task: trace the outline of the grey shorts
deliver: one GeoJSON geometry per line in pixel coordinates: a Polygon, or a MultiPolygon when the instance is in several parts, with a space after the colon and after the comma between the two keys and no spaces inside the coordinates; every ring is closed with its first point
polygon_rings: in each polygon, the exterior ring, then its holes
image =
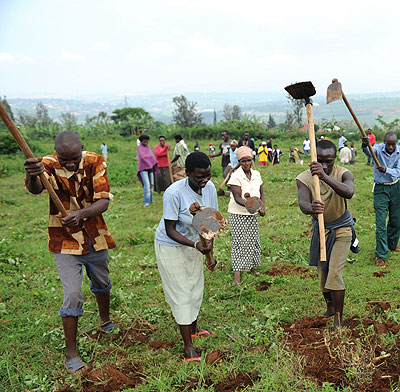
{"type": "Polygon", "coordinates": [[[108,266],[109,262],[108,250],[95,251],[90,245],[90,253],[83,255],[54,254],[59,274],[60,279],[62,283],[64,292],[64,298],[62,306],[59,312],[59,316],[63,317],[74,316],[81,316],[83,313],[83,296],[81,288],[83,281],[83,266],[85,266],[87,274],[90,280],[90,288],[93,293],[98,294],[108,293],[111,289],[111,282],[109,278],[109,270],[108,266]]]}

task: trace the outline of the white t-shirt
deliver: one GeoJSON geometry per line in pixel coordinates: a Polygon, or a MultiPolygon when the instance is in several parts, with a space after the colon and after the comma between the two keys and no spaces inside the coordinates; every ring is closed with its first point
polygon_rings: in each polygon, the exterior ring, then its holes
{"type": "Polygon", "coordinates": [[[311,146],[310,140],[304,140],[303,142],[303,146],[304,150],[310,150],[310,144],[311,146]]]}
{"type": "MultiPolygon", "coordinates": [[[[230,180],[228,181],[228,185],[233,185],[240,186],[242,191],[241,196],[243,199],[245,193],[249,193],[251,197],[260,197],[260,187],[263,183],[260,173],[258,171],[251,169],[251,180],[249,180],[241,167],[232,174],[230,180]]],[[[230,200],[228,207],[228,212],[233,214],[246,215],[255,215],[250,213],[249,213],[245,207],[240,205],[236,202],[234,198],[233,193],[231,193],[230,200]]]]}
{"type": "Polygon", "coordinates": [[[168,187],[164,193],[163,198],[163,215],[156,230],[155,238],[162,246],[184,246],[169,238],[166,232],[164,219],[177,221],[176,230],[191,241],[198,241],[199,235],[192,225],[193,216],[188,209],[192,203],[197,202],[204,208],[213,208],[218,210],[218,203],[216,190],[214,185],[210,180],[202,190],[202,196],[195,192],[189,185],[188,178],[177,181],[168,187]]]}

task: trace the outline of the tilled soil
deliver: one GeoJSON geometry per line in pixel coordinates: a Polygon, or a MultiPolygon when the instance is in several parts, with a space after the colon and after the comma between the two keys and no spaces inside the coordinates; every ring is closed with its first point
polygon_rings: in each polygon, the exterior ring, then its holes
{"type": "Polygon", "coordinates": [[[293,263],[289,264],[288,264],[276,266],[273,267],[268,271],[265,273],[270,276],[288,275],[292,275],[299,276],[302,278],[310,278],[315,277],[315,275],[311,269],[297,265],[293,263]]]}
{"type": "Polygon", "coordinates": [[[313,379],[321,386],[323,382],[330,382],[339,387],[350,386],[353,391],[372,392],[383,392],[390,391],[392,384],[397,385],[400,372],[400,340],[398,339],[393,347],[387,348],[382,346],[381,334],[398,334],[400,330],[400,325],[391,321],[381,322],[371,319],[360,319],[357,315],[344,321],[345,328],[336,333],[331,332],[327,324],[327,319],[322,317],[314,318],[307,317],[283,325],[283,329],[287,333],[286,344],[293,351],[305,358],[305,374],[313,379]]]}

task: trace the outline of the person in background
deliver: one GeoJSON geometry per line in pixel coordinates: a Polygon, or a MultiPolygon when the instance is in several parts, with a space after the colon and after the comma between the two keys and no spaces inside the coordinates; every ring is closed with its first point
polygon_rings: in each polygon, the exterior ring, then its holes
{"type": "Polygon", "coordinates": [[[192,224],[193,217],[188,209],[192,203],[197,202],[203,207],[218,209],[217,193],[214,185],[211,180],[211,163],[209,157],[202,152],[193,152],[187,158],[185,163],[187,177],[172,184],[165,192],[163,198],[163,215],[156,230],[154,245],[158,268],[162,281],[162,285],[166,301],[170,305],[174,319],[179,327],[184,345],[184,362],[201,362],[200,353],[193,347],[192,338],[215,336],[214,332],[198,328],[197,321],[202,302],[204,288],[203,255],[210,253],[214,264],[208,267],[211,271],[215,266],[216,262],[212,255],[213,249],[213,241],[208,241],[205,247],[199,239],[199,235],[192,224]]]}
{"type": "Polygon", "coordinates": [[[242,271],[247,271],[257,276],[261,274],[253,268],[261,264],[261,251],[259,227],[257,215],[265,216],[265,199],[263,189],[263,183],[260,173],[252,168],[253,151],[248,147],[243,146],[237,149],[237,157],[241,166],[237,170],[233,172],[228,182],[231,192],[230,200],[228,208],[229,217],[229,221],[232,237],[232,247],[231,254],[234,277],[233,286],[240,286],[242,271]],[[261,198],[263,206],[259,213],[251,214],[245,207],[244,193],[249,193],[251,197],[257,197],[261,198]]]}
{"type": "Polygon", "coordinates": [[[196,141],[194,147],[194,151],[200,151],[200,148],[199,143],[200,142],[196,141]]]}
{"type": "Polygon", "coordinates": [[[231,141],[230,156],[230,165],[233,169],[235,167],[239,164],[237,157],[237,147],[238,143],[237,140],[233,140],[231,141]]]}
{"type": "Polygon", "coordinates": [[[168,155],[170,148],[170,143],[166,144],[166,140],[165,136],[159,136],[159,145],[154,145],[154,152],[158,163],[158,167],[160,171],[155,177],[155,189],[159,195],[160,194],[167,189],[171,184],[171,175],[168,155]]]}
{"type": "Polygon", "coordinates": [[[347,142],[345,142],[339,153],[339,158],[342,165],[349,165],[352,157],[351,149],[347,146],[347,142]]]}
{"type": "Polygon", "coordinates": [[[300,155],[303,152],[301,152],[296,148],[292,148],[294,147],[290,146],[289,161],[290,163],[303,164],[303,160],[300,155]]]}
{"type": "Polygon", "coordinates": [[[108,156],[108,152],[107,145],[104,141],[100,147],[101,153],[105,161],[107,161],[108,156]]]}
{"type": "Polygon", "coordinates": [[[145,134],[141,134],[139,138],[141,144],[137,147],[138,165],[137,173],[138,177],[142,184],[144,190],[143,201],[143,207],[149,206],[153,201],[154,176],[159,174],[158,164],[156,159],[151,149],[148,145],[150,137],[145,134]]]}
{"type": "Polygon", "coordinates": [[[340,135],[338,143],[339,147],[339,152],[342,149],[347,141],[347,140],[343,135],[341,132],[340,135]]]}
{"type": "MultiPolygon", "coordinates": [[[[374,196],[374,207],[376,218],[376,241],[375,260],[377,266],[386,267],[386,260],[389,256],[389,251],[400,252],[398,244],[400,233],[400,148],[397,144],[398,140],[397,136],[395,132],[386,132],[384,139],[384,143],[374,145],[373,149],[378,161],[381,165],[379,168],[374,164],[374,186],[373,190],[374,196]],[[388,215],[389,217],[387,224],[386,222],[388,215]]],[[[364,145],[368,145],[368,138],[361,138],[364,145]]]]}
{"type": "Polygon", "coordinates": [[[25,185],[31,194],[39,194],[45,189],[38,175],[44,172],[69,215],[62,218],[54,202],[50,197],[50,212],[48,228],[49,239],[48,248],[54,255],[59,275],[64,291],[64,300],[58,315],[62,318],[66,347],[64,366],[69,373],[74,373],[87,366],[79,356],[77,349],[77,341],[78,319],[83,313],[84,298],[82,293],[83,265],[90,280],[90,290],[96,297],[101,321],[100,330],[104,332],[110,332],[117,327],[109,318],[111,282],[109,276],[109,259],[108,250],[116,247],[102,215],[107,209],[113,197],[107,177],[105,160],[98,154],[84,150],[79,135],[70,131],[64,131],[57,135],[54,146],[56,152],[41,159],[33,158],[27,159],[24,164],[26,172],[25,185]]]}
{"type": "Polygon", "coordinates": [[[272,153],[273,158],[272,159],[272,164],[275,165],[280,163],[280,156],[284,154],[282,151],[278,149],[276,143],[274,146],[274,149],[272,153]]]}
{"type": "Polygon", "coordinates": [[[247,131],[243,133],[243,137],[239,140],[238,147],[239,148],[242,146],[246,146],[252,149],[252,151],[255,151],[255,148],[254,141],[249,138],[249,131],[248,133],[247,131]]]}
{"type": "Polygon", "coordinates": [[[260,166],[268,166],[268,156],[267,143],[264,141],[263,140],[257,152],[259,157],[259,162],[260,166]]]}
{"type": "MultiPolygon", "coordinates": [[[[367,165],[369,165],[371,164],[372,156],[369,150],[368,145],[369,144],[364,143],[363,142],[361,147],[364,154],[366,155],[367,159],[367,165]]],[[[376,136],[373,134],[371,129],[368,129],[367,131],[367,135],[369,142],[372,148],[376,143],[376,136]]]]}
{"type": "MultiPolygon", "coordinates": [[[[312,215],[312,236],[310,250],[310,266],[317,266],[318,275],[320,280],[320,288],[326,302],[327,310],[322,316],[328,318],[334,317],[334,328],[336,329],[342,326],[342,318],[345,294],[345,286],[343,278],[344,267],[352,244],[356,248],[355,241],[354,220],[347,207],[347,200],[351,199],[354,194],[354,175],[345,168],[335,165],[337,149],[335,144],[330,141],[324,140],[317,143],[317,161],[311,162],[310,169],[299,174],[296,179],[298,191],[299,208],[303,214],[312,215]],[[320,242],[317,215],[323,213],[326,237],[327,261],[320,262],[320,242]],[[313,175],[318,175],[321,189],[321,201],[316,198],[313,175]]],[[[357,253],[358,249],[352,250],[357,253]]]]}
{"type": "Polygon", "coordinates": [[[171,161],[171,165],[173,173],[173,178],[175,182],[180,179],[185,178],[186,174],[185,173],[185,161],[189,153],[188,147],[180,134],[174,136],[176,144],[174,150],[174,156],[171,161]]]}
{"type": "Polygon", "coordinates": [[[355,147],[353,142],[352,141],[350,145],[351,153],[351,159],[350,164],[355,164],[356,162],[357,153],[357,149],[355,147]]]}
{"type": "Polygon", "coordinates": [[[311,143],[308,137],[307,136],[303,142],[303,151],[306,156],[310,154],[311,144],[311,143]]]}
{"type": "MultiPolygon", "coordinates": [[[[215,145],[214,147],[213,143],[210,142],[209,145],[209,156],[210,156],[214,155],[215,151],[215,145]]],[[[212,158],[213,161],[216,159],[212,158]]]]}
{"type": "Polygon", "coordinates": [[[222,156],[221,161],[222,171],[223,175],[226,171],[226,168],[230,162],[230,154],[231,142],[229,132],[225,130],[221,132],[221,134],[222,140],[219,146],[220,152],[216,154],[210,156],[210,158],[214,158],[220,156],[222,156]]]}

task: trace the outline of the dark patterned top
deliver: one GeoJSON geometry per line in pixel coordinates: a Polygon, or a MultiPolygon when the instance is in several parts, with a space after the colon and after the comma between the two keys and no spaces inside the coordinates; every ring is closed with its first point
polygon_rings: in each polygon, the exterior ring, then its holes
{"type": "MultiPolygon", "coordinates": [[[[72,172],[61,166],[58,161],[56,153],[42,158],[45,168],[45,174],[48,178],[50,183],[67,211],[77,210],[88,207],[101,198],[112,200],[113,196],[110,192],[110,187],[106,172],[106,164],[102,156],[92,152],[83,151],[81,161],[77,172],[72,172]]],[[[48,230],[49,234],[49,250],[54,253],[80,255],[89,253],[89,238],[95,251],[114,248],[116,247],[102,215],[88,218],[80,222],[79,227],[69,228],[63,226],[59,217],[58,209],[50,197],[50,210],[48,230]]]]}

